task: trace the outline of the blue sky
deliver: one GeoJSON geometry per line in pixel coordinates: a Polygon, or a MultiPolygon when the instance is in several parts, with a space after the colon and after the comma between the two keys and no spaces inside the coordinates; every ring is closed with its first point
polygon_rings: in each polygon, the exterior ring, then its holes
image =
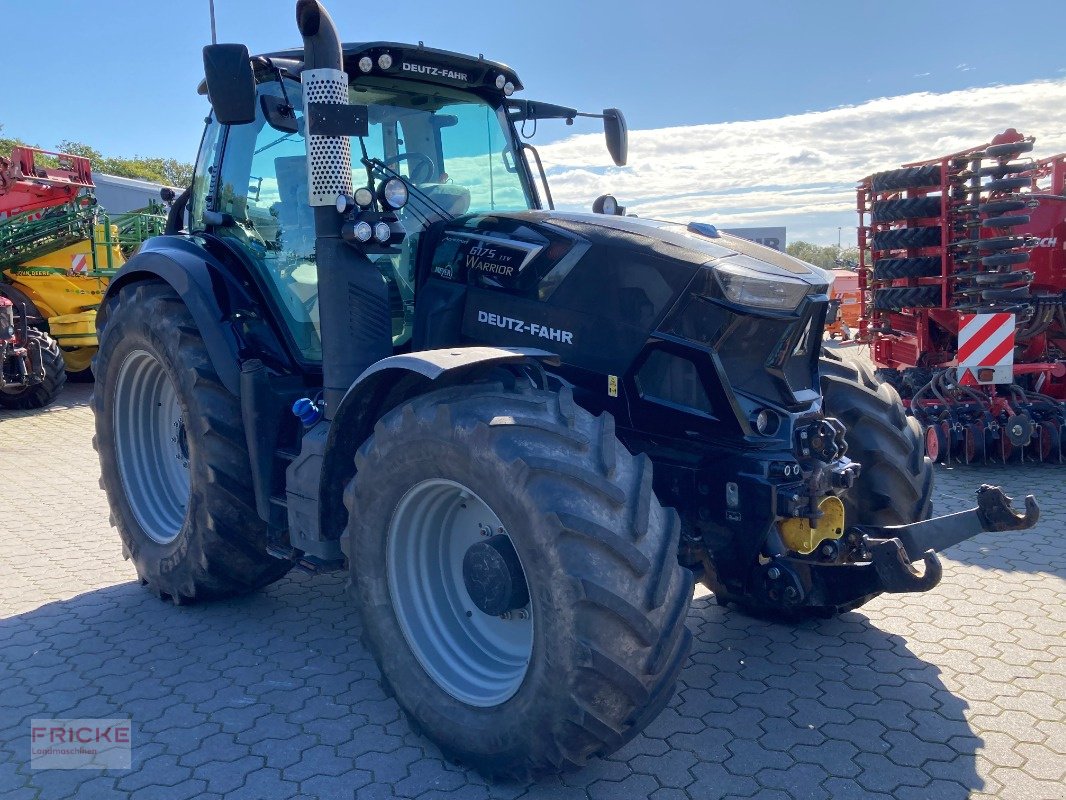
{"type": "MultiPolygon", "coordinates": [[[[1066,53],[1060,45],[1065,6],[1062,0],[1031,0],[1022,6],[987,0],[920,2],[913,0],[793,2],[638,1],[443,2],[422,0],[389,3],[336,0],[328,4],[345,39],[425,40],[426,45],[477,53],[512,64],[528,87],[524,96],[592,109],[620,106],[634,131],[789,117],[913,93],[944,93],[996,84],[1019,85],[1066,78],[1066,53]]],[[[3,2],[7,88],[0,118],[5,133],[50,147],[63,138],[85,141],[109,155],[157,155],[193,159],[207,103],[194,92],[202,71],[200,49],[209,39],[207,0],[172,2],[120,0],[7,2],[3,2]]],[[[220,41],[244,41],[255,51],[295,44],[294,0],[215,0],[220,41]]],[[[539,143],[594,129],[589,122],[584,127],[542,126],[539,143]]],[[[976,130],[977,144],[995,131],[976,130]]]]}

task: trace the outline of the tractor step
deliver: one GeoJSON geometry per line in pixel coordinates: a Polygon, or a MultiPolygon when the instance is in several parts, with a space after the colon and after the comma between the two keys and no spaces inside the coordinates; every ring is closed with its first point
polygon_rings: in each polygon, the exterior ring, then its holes
{"type": "Polygon", "coordinates": [[[310,574],[322,574],[346,569],[346,559],[322,559],[308,554],[286,545],[273,544],[266,547],[267,553],[273,557],[286,561],[291,561],[295,568],[310,574]]]}

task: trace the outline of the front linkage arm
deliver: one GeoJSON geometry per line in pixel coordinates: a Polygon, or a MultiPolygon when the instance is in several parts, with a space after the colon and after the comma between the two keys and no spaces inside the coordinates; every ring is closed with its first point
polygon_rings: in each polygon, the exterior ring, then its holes
{"type": "Polygon", "coordinates": [[[977,490],[978,506],[972,509],[906,525],[878,527],[857,526],[851,530],[861,535],[885,592],[910,592],[927,591],[938,584],[942,576],[942,568],[936,553],[984,532],[1001,532],[1033,528],[1039,518],[1039,508],[1033,495],[1026,496],[1024,515],[1015,511],[1008,496],[998,487],[985,484],[977,490]],[[924,572],[918,572],[911,564],[920,560],[924,562],[924,572]]]}

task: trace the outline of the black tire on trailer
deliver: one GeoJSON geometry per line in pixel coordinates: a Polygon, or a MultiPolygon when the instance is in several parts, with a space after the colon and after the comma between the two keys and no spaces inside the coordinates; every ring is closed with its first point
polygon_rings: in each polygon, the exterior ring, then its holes
{"type": "Polygon", "coordinates": [[[941,214],[941,196],[927,197],[903,198],[874,203],[871,210],[872,220],[876,222],[889,222],[906,219],[936,217],[941,214]]]}
{"type": "Polygon", "coordinates": [[[93,441],[101,462],[101,485],[109,498],[112,525],[118,529],[124,552],[133,562],[143,584],[161,598],[179,604],[246,593],[276,581],[290,569],[291,562],[274,558],[266,552],[269,530],[256,511],[239,401],[220,383],[192,317],[178,295],[163,282],[145,281],[122,287],[110,304],[93,368],[98,379],[91,400],[97,430],[93,441]]]}
{"type": "Polygon", "coordinates": [[[874,294],[874,307],[879,310],[900,310],[910,308],[919,308],[938,307],[941,302],[941,288],[937,286],[920,286],[918,287],[890,287],[876,290],[874,294]]]}
{"type": "Polygon", "coordinates": [[[44,380],[21,388],[0,388],[0,408],[25,410],[42,408],[50,404],[60,393],[67,379],[62,354],[56,342],[46,333],[32,327],[27,329],[28,344],[35,343],[39,345],[44,369],[44,380]]]}
{"type": "Polygon", "coordinates": [[[998,158],[1011,157],[1026,152],[1030,152],[1033,148],[1035,142],[1029,141],[1019,141],[1021,142],[998,144],[991,145],[985,149],[985,156],[991,158],[998,158]]]}
{"type": "Polygon", "coordinates": [[[909,278],[932,277],[940,276],[942,271],[942,260],[940,256],[930,256],[926,257],[877,259],[874,266],[874,280],[893,280],[909,278]]]}
{"type": "Polygon", "coordinates": [[[415,726],[452,758],[491,776],[522,778],[574,767],[619,748],[657,715],[670,698],[691,638],[684,624],[694,579],[677,561],[680,523],[674,510],[662,508],[653,493],[650,459],[631,455],[617,440],[611,415],[595,417],[576,405],[569,388],[556,392],[498,384],[471,384],[442,389],[414,398],[386,414],[356,455],[357,473],[346,489],[352,592],[362,612],[365,643],[377,661],[386,684],[415,726]],[[509,552],[509,580],[491,585],[527,587],[527,593],[487,611],[473,597],[481,591],[452,565],[490,547],[509,552]],[[510,618],[498,619],[496,612],[506,604],[510,618]],[[511,635],[509,650],[494,637],[511,635]],[[479,528],[495,535],[479,539],[479,528]]]}
{"type": "Polygon", "coordinates": [[[981,259],[982,264],[987,267],[997,267],[1027,263],[1030,259],[1029,254],[1024,252],[1010,252],[1006,253],[997,253],[993,255],[986,256],[981,259]]]}
{"type": "Polygon", "coordinates": [[[991,192],[1008,192],[1027,187],[1032,186],[1032,179],[1025,177],[1012,177],[1008,178],[993,179],[983,184],[982,189],[991,192]]]}
{"type": "Polygon", "coordinates": [[[1030,221],[1030,215],[1003,215],[989,218],[982,220],[982,226],[992,228],[1005,228],[1028,224],[1030,221]]]}
{"type": "Polygon", "coordinates": [[[921,188],[941,185],[941,170],[939,164],[920,166],[903,168],[879,173],[872,176],[871,183],[874,192],[884,192],[915,188],[921,188]]]}
{"type": "Polygon", "coordinates": [[[883,251],[887,250],[916,248],[936,246],[940,245],[942,240],[942,232],[940,226],[930,226],[926,227],[904,228],[877,232],[872,236],[871,244],[873,249],[883,251]]]}

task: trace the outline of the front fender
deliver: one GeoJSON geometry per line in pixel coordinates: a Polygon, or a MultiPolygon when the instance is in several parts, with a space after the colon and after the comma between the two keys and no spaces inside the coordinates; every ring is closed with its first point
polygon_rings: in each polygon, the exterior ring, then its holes
{"type": "Polygon", "coordinates": [[[343,488],[354,474],[354,455],[359,446],[371,433],[376,422],[393,407],[409,398],[464,379],[473,373],[489,367],[550,364],[557,365],[560,357],[547,351],[531,348],[507,348],[478,346],[422,351],[388,357],[377,362],[365,371],[349,388],[338,407],[326,412],[331,421],[324,450],[325,456],[319,484],[321,537],[329,539],[339,538],[348,519],[342,500],[343,488]]]}
{"type": "Polygon", "coordinates": [[[271,325],[260,298],[247,288],[250,283],[243,275],[243,267],[235,263],[226,249],[201,238],[187,235],[164,235],[148,240],[111,280],[97,316],[97,329],[102,332],[110,307],[109,300],[125,286],[144,280],[160,280],[168,284],[180,297],[188,309],[204,342],[213,366],[224,386],[235,396],[240,396],[240,363],[253,357],[282,370],[290,368],[290,360],[271,325]]]}

